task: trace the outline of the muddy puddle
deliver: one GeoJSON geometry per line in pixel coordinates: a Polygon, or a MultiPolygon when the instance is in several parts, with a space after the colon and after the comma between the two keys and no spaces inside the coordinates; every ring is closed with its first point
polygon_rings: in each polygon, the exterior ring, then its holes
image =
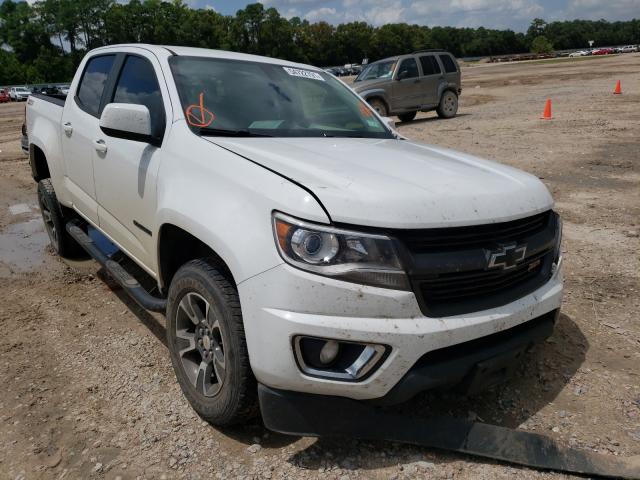
{"type": "Polygon", "coordinates": [[[9,225],[0,232],[0,276],[5,278],[13,276],[15,274],[31,272],[37,269],[44,263],[46,254],[46,248],[49,244],[49,239],[44,227],[42,219],[39,217],[9,225]]]}

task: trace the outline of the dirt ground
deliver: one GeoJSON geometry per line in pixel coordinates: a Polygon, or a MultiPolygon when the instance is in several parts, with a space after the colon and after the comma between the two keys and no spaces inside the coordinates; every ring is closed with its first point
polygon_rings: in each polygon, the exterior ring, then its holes
{"type": "MultiPolygon", "coordinates": [[[[35,185],[30,178],[28,164],[18,145],[24,104],[0,105],[0,384],[0,477],[9,479],[64,478],[152,479],[163,478],[347,478],[564,479],[569,475],[537,471],[445,452],[384,442],[336,441],[289,437],[270,433],[258,422],[240,429],[219,431],[199,419],[185,401],[174,378],[164,338],[164,319],[138,309],[92,261],[68,264],[51,254],[36,204],[35,185]]],[[[448,394],[423,395],[398,408],[423,417],[437,412],[475,418],[484,422],[544,433],[567,445],[611,455],[640,455],[640,446],[640,182],[640,53],[579,62],[479,65],[465,68],[460,114],[453,120],[438,120],[434,113],[420,114],[416,121],[399,125],[400,132],[410,138],[457,149],[518,167],[539,176],[553,193],[564,222],[566,296],[561,319],[553,336],[528,355],[518,377],[503,387],[469,398],[448,394]],[[554,120],[539,120],[546,98],[553,99],[554,120]],[[611,95],[617,79],[622,80],[623,96],[611,95]]]]}

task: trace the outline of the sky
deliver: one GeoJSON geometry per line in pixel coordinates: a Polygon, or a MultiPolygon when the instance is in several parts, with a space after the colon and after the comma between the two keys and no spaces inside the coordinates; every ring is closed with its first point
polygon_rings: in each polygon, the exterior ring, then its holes
{"type": "MultiPolygon", "coordinates": [[[[640,17],[640,0],[323,0],[261,0],[268,7],[276,7],[282,15],[288,18],[295,16],[314,22],[323,20],[335,24],[353,21],[364,21],[377,26],[387,23],[404,22],[432,26],[483,27],[525,31],[533,18],[539,17],[549,21],[557,20],[588,19],[626,20],[640,17]]],[[[198,8],[212,8],[223,14],[233,14],[251,2],[244,0],[185,0],[190,6],[198,8]]]]}

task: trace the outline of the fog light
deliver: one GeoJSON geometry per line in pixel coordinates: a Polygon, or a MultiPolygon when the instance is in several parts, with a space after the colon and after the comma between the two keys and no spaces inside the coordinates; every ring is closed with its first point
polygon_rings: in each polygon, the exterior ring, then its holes
{"type": "Polygon", "coordinates": [[[325,343],[320,352],[319,358],[321,363],[325,365],[329,364],[335,360],[338,354],[339,350],[339,345],[337,341],[333,340],[330,340],[325,343]]]}
{"type": "Polygon", "coordinates": [[[373,373],[382,363],[391,349],[384,345],[310,337],[298,336],[293,339],[293,345],[296,362],[303,373],[310,376],[343,381],[361,381],[373,373]]]}

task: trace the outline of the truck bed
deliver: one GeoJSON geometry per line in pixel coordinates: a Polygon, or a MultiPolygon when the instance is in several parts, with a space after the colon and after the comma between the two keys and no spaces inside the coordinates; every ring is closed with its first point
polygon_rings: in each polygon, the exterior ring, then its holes
{"type": "Polygon", "coordinates": [[[32,94],[31,97],[38,98],[57,105],[63,107],[65,103],[67,96],[62,94],[53,94],[49,95],[45,94],[32,94]]]}

